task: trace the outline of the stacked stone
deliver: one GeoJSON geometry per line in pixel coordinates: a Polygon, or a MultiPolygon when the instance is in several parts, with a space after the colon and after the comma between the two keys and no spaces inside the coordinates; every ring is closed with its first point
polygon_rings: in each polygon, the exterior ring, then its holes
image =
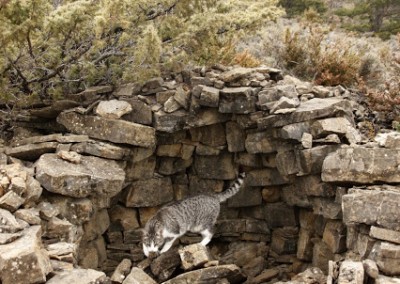
{"type": "MultiPolygon", "coordinates": [[[[363,139],[356,129],[353,114],[354,103],[345,98],[350,93],[341,87],[327,88],[303,82],[289,76],[283,78],[278,70],[264,67],[254,68],[232,68],[217,66],[209,69],[196,68],[167,79],[155,78],[143,84],[128,84],[114,91],[109,87],[99,87],[69,96],[51,106],[31,111],[31,116],[16,123],[19,127],[45,129],[53,134],[36,136],[32,134],[25,138],[17,137],[0,157],[5,168],[25,162],[37,186],[26,195],[21,180],[9,175],[1,180],[0,207],[13,216],[19,225],[23,221],[44,231],[44,235],[37,240],[46,246],[52,266],[42,269],[40,283],[51,270],[55,276],[50,281],[80,277],[86,273],[91,281],[102,281],[104,274],[92,274],[94,268],[110,273],[116,270],[132,272],[142,269],[159,281],[167,280],[179,271],[176,255],[162,257],[147,265],[140,247],[140,229],[163,204],[198,193],[221,192],[236,176],[239,169],[247,173],[245,186],[238,194],[223,204],[213,243],[218,247],[218,241],[231,242],[230,248],[220,259],[226,265],[234,263],[244,271],[250,284],[273,281],[285,274],[287,278],[311,265],[320,267],[325,274],[329,271],[329,260],[341,259],[348,248],[353,249],[350,236],[354,236],[361,248],[365,239],[379,239],[380,229],[396,231],[397,227],[386,224],[400,220],[379,220],[381,211],[370,211],[375,219],[363,220],[363,211],[353,204],[361,196],[378,207],[378,201],[395,199],[396,189],[367,190],[349,189],[349,183],[363,184],[379,182],[398,183],[398,153],[396,149],[359,146],[363,139]],[[34,223],[30,224],[26,211],[40,212],[34,223]],[[69,274],[64,269],[72,269],[71,265],[78,265],[88,270],[73,269],[69,274]],[[380,171],[380,175],[373,174],[370,181],[366,180],[373,171],[380,171]],[[255,253],[246,256],[246,251],[255,253]],[[374,230],[373,237],[368,230],[374,230]]],[[[385,239],[380,239],[379,246],[374,243],[375,261],[386,258],[400,259],[392,249],[388,252],[385,239]]],[[[180,239],[183,244],[196,243],[200,237],[188,235],[180,239]]],[[[21,236],[15,236],[6,243],[11,247],[21,236]]],[[[396,275],[389,270],[380,265],[381,273],[396,275]]],[[[317,270],[315,278],[323,279],[317,270]]]]}

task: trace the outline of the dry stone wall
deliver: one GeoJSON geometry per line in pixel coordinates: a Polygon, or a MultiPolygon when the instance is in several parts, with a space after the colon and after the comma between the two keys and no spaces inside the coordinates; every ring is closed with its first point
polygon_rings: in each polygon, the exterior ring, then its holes
{"type": "MultiPolygon", "coordinates": [[[[366,120],[362,106],[351,99],[352,94],[342,87],[326,88],[281,75],[280,71],[272,68],[239,68],[216,66],[210,69],[198,68],[183,72],[166,79],[155,78],[143,84],[127,84],[114,90],[109,86],[92,88],[51,105],[31,110],[15,123],[16,133],[11,144],[0,149],[0,277],[2,283],[105,283],[111,280],[118,283],[181,283],[185,281],[223,281],[219,283],[266,283],[293,277],[293,283],[326,283],[362,283],[364,278],[376,279],[377,283],[397,283],[393,277],[400,276],[400,186],[400,137],[394,133],[384,133],[374,143],[358,129],[359,122],[366,120]],[[140,244],[140,229],[163,204],[198,193],[221,192],[240,171],[247,172],[245,187],[223,205],[210,252],[195,245],[169,251],[153,261],[144,258],[140,244]]],[[[199,242],[199,235],[186,235],[180,239],[181,246],[199,242]]]]}

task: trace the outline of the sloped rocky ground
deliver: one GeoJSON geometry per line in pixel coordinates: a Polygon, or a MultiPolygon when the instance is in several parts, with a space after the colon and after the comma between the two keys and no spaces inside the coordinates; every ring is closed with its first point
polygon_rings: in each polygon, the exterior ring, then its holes
{"type": "Polygon", "coordinates": [[[13,138],[0,148],[0,274],[1,283],[257,283],[276,283],[283,280],[299,283],[399,283],[400,269],[400,212],[398,208],[400,193],[400,136],[397,132],[383,131],[377,136],[367,108],[355,100],[358,96],[341,87],[327,88],[282,75],[279,70],[263,67],[250,69],[217,66],[213,68],[189,70],[166,79],[155,78],[142,85],[130,84],[114,89],[109,86],[96,87],[49,105],[21,111],[13,122],[13,138]],[[239,169],[247,172],[245,188],[224,204],[213,241],[207,248],[197,245],[199,236],[185,235],[174,248],[154,259],[145,259],[140,247],[140,229],[162,204],[200,192],[219,192],[234,179],[239,169]]]}

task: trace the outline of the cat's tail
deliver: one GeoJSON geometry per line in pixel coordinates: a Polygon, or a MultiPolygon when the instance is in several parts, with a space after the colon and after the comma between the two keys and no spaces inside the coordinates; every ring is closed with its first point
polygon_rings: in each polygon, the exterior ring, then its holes
{"type": "Polygon", "coordinates": [[[246,176],[245,172],[242,172],[231,186],[223,192],[217,194],[217,196],[220,202],[224,202],[225,201],[229,198],[235,195],[240,189],[244,181],[245,176],[246,176]]]}

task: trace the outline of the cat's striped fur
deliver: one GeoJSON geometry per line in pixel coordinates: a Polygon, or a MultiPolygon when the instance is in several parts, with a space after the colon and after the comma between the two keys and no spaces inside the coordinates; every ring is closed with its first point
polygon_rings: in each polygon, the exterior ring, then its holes
{"type": "Polygon", "coordinates": [[[213,229],[220,211],[220,203],[235,195],[241,187],[244,181],[245,173],[241,173],[233,184],[223,192],[214,194],[201,194],[184,199],[162,207],[147,223],[143,231],[142,243],[144,253],[147,257],[151,253],[163,253],[170,249],[176,239],[183,235],[188,231],[201,234],[203,238],[201,244],[205,246],[210,242],[213,235],[213,229]]]}

